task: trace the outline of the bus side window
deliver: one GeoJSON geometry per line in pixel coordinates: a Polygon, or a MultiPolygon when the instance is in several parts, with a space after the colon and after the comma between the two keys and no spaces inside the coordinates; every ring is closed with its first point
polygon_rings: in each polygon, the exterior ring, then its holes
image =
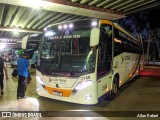
{"type": "Polygon", "coordinates": [[[116,56],[122,53],[123,51],[124,44],[123,44],[121,39],[115,38],[114,37],[115,46],[114,44],[115,49],[114,47],[115,52],[114,50],[114,56],[116,56]]]}
{"type": "Polygon", "coordinates": [[[101,65],[105,66],[106,64],[106,59],[107,45],[107,41],[106,43],[107,39],[107,36],[106,36],[104,31],[101,30],[100,40],[99,49],[99,65],[101,65]]]}

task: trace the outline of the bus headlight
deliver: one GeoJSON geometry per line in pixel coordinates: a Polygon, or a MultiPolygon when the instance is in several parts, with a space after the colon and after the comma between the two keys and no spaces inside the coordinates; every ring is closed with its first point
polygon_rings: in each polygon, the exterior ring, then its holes
{"type": "Polygon", "coordinates": [[[36,76],[36,80],[41,84],[44,85],[44,83],[41,77],[40,76],[36,76]]]}
{"type": "Polygon", "coordinates": [[[84,88],[92,84],[94,82],[90,81],[86,81],[78,83],[76,87],[75,86],[75,90],[83,89],[84,88]]]}

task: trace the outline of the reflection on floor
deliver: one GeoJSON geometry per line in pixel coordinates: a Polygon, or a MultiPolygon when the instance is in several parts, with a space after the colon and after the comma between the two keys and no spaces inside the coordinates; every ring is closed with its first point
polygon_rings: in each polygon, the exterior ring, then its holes
{"type": "Polygon", "coordinates": [[[6,102],[4,102],[4,101],[0,103],[0,110],[6,111],[10,110],[8,111],[39,111],[39,105],[38,100],[34,98],[28,97],[29,98],[21,99],[9,100],[6,102]]]}
{"type": "Polygon", "coordinates": [[[8,111],[39,111],[39,103],[37,99],[35,98],[37,97],[35,87],[36,87],[35,84],[35,78],[34,80],[35,73],[35,69],[31,69],[32,79],[32,85],[30,82],[27,87],[28,88],[26,94],[30,94],[28,95],[30,96],[24,99],[16,99],[18,80],[18,78],[12,77],[11,74],[13,70],[13,68],[11,68],[8,66],[9,79],[8,80],[4,80],[4,95],[2,96],[0,96],[0,110],[6,111],[10,110],[8,111]]]}

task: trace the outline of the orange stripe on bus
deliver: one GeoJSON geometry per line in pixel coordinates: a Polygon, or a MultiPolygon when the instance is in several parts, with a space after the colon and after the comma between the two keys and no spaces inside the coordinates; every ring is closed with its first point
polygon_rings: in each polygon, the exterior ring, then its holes
{"type": "MultiPolygon", "coordinates": [[[[100,24],[107,24],[112,25],[112,22],[108,20],[100,20],[100,24]]],[[[122,33],[122,31],[118,26],[114,24],[114,27],[121,31],[122,33]]]]}
{"type": "Polygon", "coordinates": [[[100,23],[103,24],[107,24],[112,25],[112,22],[107,20],[100,20],[100,23]]]}
{"type": "MultiPolygon", "coordinates": [[[[108,20],[100,20],[100,24],[107,24],[112,25],[112,22],[108,20]]],[[[122,32],[122,31],[118,26],[114,24],[114,27],[120,31],[122,32]]]]}
{"type": "Polygon", "coordinates": [[[72,91],[73,90],[68,90],[56,88],[48,87],[50,86],[45,86],[45,88],[48,92],[50,95],[51,93],[52,95],[53,91],[62,92],[62,96],[67,97],[69,97],[71,95],[72,91]]]}

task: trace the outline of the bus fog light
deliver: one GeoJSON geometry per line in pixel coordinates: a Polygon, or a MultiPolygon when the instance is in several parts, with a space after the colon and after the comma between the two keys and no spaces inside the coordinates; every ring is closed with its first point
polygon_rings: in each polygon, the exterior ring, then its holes
{"type": "Polygon", "coordinates": [[[86,95],[86,97],[85,97],[87,101],[91,101],[92,97],[92,95],[86,95]]]}

